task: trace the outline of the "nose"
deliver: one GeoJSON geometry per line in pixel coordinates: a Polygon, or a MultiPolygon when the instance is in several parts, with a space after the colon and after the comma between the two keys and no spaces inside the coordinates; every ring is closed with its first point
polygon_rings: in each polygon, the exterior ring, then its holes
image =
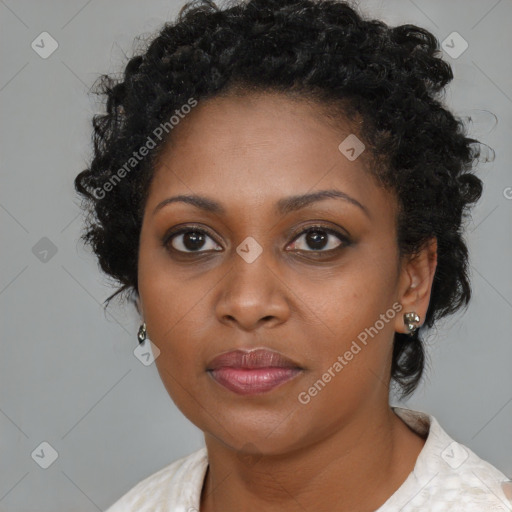
{"type": "Polygon", "coordinates": [[[262,326],[273,327],[285,322],[289,318],[290,312],[289,301],[287,295],[289,289],[276,268],[268,265],[264,255],[265,251],[254,261],[249,263],[236,254],[232,268],[221,282],[221,292],[216,303],[216,314],[219,321],[232,326],[235,325],[241,329],[247,331],[254,330],[262,326]]]}

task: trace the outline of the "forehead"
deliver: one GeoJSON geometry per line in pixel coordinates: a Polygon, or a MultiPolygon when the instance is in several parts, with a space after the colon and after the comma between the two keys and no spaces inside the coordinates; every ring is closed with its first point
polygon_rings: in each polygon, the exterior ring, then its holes
{"type": "Polygon", "coordinates": [[[323,108],[318,104],[277,94],[248,94],[238,96],[218,97],[201,102],[174,127],[155,167],[155,174],[148,197],[147,207],[152,208],[170,194],[194,194],[214,196],[223,204],[242,207],[273,206],[284,196],[299,195],[316,190],[337,189],[361,201],[389,207],[389,198],[384,190],[378,186],[368,170],[369,159],[364,150],[355,160],[349,160],[338,148],[348,137],[355,137],[350,123],[341,119],[336,126],[325,117],[323,108]]]}

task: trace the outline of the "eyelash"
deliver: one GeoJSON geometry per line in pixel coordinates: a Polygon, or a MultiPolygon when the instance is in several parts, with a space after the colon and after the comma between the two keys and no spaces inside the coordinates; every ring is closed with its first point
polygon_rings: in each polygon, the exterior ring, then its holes
{"type": "MultiPolygon", "coordinates": [[[[341,244],[333,249],[325,250],[304,250],[298,249],[295,251],[316,254],[331,254],[351,244],[350,239],[345,235],[333,229],[323,225],[312,225],[301,231],[294,236],[291,243],[295,242],[303,236],[311,232],[320,231],[336,237],[340,240],[341,244]]],[[[163,245],[168,251],[172,251],[181,255],[190,255],[205,254],[210,251],[199,250],[197,251],[183,251],[170,247],[171,241],[178,235],[191,232],[203,234],[214,240],[217,245],[219,245],[208,231],[198,226],[190,225],[185,227],[174,230],[164,236],[163,245]]],[[[212,252],[221,252],[219,251],[215,250],[212,252]]]]}

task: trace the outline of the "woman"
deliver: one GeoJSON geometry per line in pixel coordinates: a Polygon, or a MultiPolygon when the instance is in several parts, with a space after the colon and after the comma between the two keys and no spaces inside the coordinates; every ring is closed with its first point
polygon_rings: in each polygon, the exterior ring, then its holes
{"type": "Polygon", "coordinates": [[[391,28],[379,20],[367,20],[342,1],[254,0],[221,10],[209,1],[185,5],[175,23],[166,25],[143,54],[131,58],[120,81],[104,77],[101,89],[107,99],[107,113],[95,118],[95,154],[90,166],[76,178],[76,185],[92,215],[84,238],[95,250],[103,270],[122,284],[117,293],[133,293],[141,319],[138,341],[151,340],[158,370],[166,389],[183,414],[204,432],[205,447],[146,478],[110,507],[107,511],[315,511],[510,510],[507,476],[449,437],[432,415],[389,406],[390,383],[394,382],[406,397],[417,387],[425,367],[421,332],[468,303],[467,250],[461,230],[467,209],[480,198],[483,183],[470,171],[479,147],[438,98],[453,76],[450,66],[440,58],[435,37],[412,24],[391,28]]]}

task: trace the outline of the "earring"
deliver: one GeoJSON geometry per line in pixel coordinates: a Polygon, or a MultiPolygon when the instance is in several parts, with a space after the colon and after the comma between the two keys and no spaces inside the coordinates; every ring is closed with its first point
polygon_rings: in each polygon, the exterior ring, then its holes
{"type": "Polygon", "coordinates": [[[144,323],[142,323],[139,328],[138,333],[138,339],[139,343],[143,343],[146,339],[147,334],[146,329],[146,324],[144,323]]]}
{"type": "Polygon", "coordinates": [[[411,337],[414,333],[419,327],[420,317],[414,312],[404,313],[404,324],[406,325],[408,332],[408,333],[411,337]]]}

